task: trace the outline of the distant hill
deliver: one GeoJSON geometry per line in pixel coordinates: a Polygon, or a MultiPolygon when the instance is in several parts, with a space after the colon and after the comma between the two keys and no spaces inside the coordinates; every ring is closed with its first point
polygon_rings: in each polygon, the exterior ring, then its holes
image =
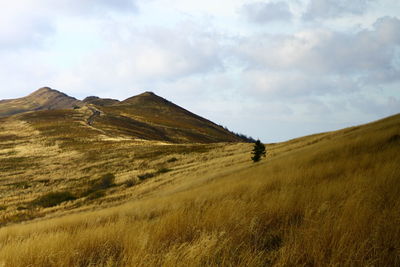
{"type": "Polygon", "coordinates": [[[76,99],[56,90],[52,89],[48,87],[43,87],[34,92],[28,96],[16,99],[4,100],[0,100],[0,117],[4,117],[20,113],[31,111],[46,110],[69,109],[77,106],[81,106],[84,104],[82,102],[76,99]]]}
{"type": "MultiPolygon", "coordinates": [[[[0,101],[0,118],[18,114],[18,118],[29,122],[45,134],[49,132],[53,133],[69,131],[82,133],[82,138],[92,133],[94,138],[101,133],[113,137],[120,137],[176,143],[206,143],[229,142],[248,142],[249,140],[187,110],[151,92],[146,92],[129,98],[123,101],[101,98],[94,96],[87,97],[82,101],[76,99],[56,90],[45,87],[38,90],[26,97],[16,99],[0,101]],[[81,131],[82,124],[87,127],[86,131],[81,131]]],[[[58,138],[65,138],[61,134],[58,138]]]]}
{"type": "Polygon", "coordinates": [[[84,103],[97,105],[98,106],[109,106],[114,105],[120,103],[120,101],[115,99],[103,98],[102,98],[95,96],[88,96],[90,97],[86,97],[83,101],[84,103]]]}

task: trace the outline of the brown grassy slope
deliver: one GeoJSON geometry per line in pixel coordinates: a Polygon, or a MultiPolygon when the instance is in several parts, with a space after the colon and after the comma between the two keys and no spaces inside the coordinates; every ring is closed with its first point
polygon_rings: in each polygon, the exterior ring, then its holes
{"type": "Polygon", "coordinates": [[[215,142],[239,142],[243,140],[221,127],[174,104],[169,101],[150,92],[146,92],[123,101],[116,105],[105,107],[102,110],[111,116],[117,117],[121,120],[130,120],[136,123],[144,123],[148,127],[154,129],[167,138],[167,141],[182,143],[202,142],[206,143],[215,142]]]}
{"type": "Polygon", "coordinates": [[[51,89],[47,87],[43,87],[34,92],[28,96],[16,99],[4,100],[0,100],[0,117],[8,116],[29,111],[55,109],[67,109],[82,105],[81,101],[74,98],[68,96],[56,90],[51,89]]]}
{"type": "MultiPolygon", "coordinates": [[[[200,159],[192,163],[197,166],[196,176],[184,172],[176,182],[160,188],[152,188],[152,193],[145,197],[111,209],[89,213],[83,213],[29,224],[6,227],[0,230],[0,261],[6,266],[212,266],[394,266],[400,265],[400,172],[399,168],[400,126],[400,114],[371,124],[268,146],[269,158],[258,164],[230,165],[225,157],[218,159],[219,165],[203,165],[200,159]]],[[[248,159],[249,146],[244,146],[232,151],[232,159],[248,159]]]]}

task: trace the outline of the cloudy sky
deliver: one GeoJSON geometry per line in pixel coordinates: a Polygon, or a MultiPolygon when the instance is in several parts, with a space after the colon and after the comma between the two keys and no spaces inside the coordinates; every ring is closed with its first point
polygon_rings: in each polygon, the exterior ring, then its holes
{"type": "Polygon", "coordinates": [[[332,130],[367,122],[400,112],[400,0],[299,0],[277,1],[237,0],[60,0],[16,0],[0,3],[0,99],[25,96],[40,87],[49,86],[80,99],[90,95],[123,99],[147,91],[151,91],[234,131],[246,134],[266,142],[275,142],[313,133],[332,130]]]}

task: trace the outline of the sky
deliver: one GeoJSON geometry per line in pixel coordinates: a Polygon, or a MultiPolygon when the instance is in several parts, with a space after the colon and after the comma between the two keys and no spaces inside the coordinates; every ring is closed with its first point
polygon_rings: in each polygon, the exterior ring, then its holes
{"type": "Polygon", "coordinates": [[[400,112],[400,0],[289,0],[285,1],[221,0],[217,1],[205,0],[17,0],[1,2],[0,29],[0,100],[25,96],[41,87],[48,86],[80,99],[93,95],[122,100],[145,91],[151,91],[197,114],[229,128],[230,130],[258,138],[265,142],[276,142],[315,133],[333,130],[369,122],[400,112]]]}

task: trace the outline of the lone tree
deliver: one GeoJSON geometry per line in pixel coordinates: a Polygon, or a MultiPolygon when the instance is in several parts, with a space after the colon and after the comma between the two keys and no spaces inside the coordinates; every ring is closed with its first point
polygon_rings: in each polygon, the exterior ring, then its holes
{"type": "Polygon", "coordinates": [[[265,145],[260,142],[260,140],[257,140],[254,145],[254,147],[252,151],[252,155],[253,155],[251,159],[254,161],[252,162],[256,162],[260,161],[261,157],[266,157],[266,154],[265,145]]]}

